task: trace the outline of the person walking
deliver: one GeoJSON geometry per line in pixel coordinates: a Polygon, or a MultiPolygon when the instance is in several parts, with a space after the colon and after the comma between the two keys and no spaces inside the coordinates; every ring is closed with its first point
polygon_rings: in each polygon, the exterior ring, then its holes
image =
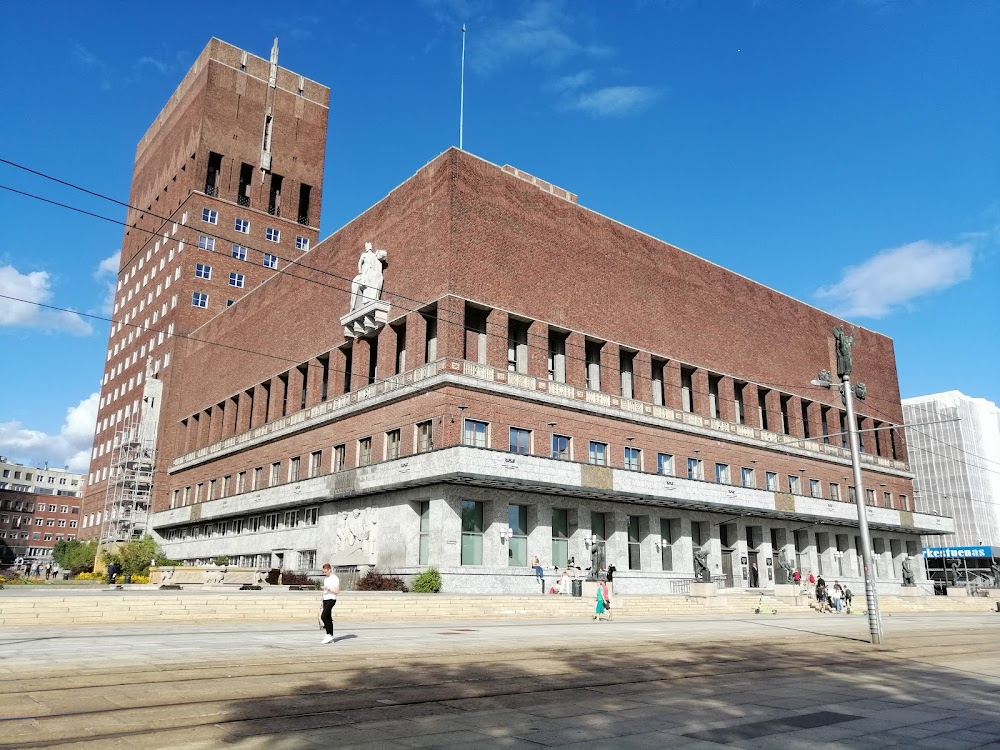
{"type": "Polygon", "coordinates": [[[333,573],[331,564],[324,564],[322,569],[325,577],[322,583],[323,597],[321,618],[326,634],[322,640],[322,644],[328,644],[334,642],[332,612],[337,600],[337,596],[340,591],[340,585],[339,578],[333,573]]]}
{"type": "Polygon", "coordinates": [[[596,610],[592,619],[594,620],[603,619],[606,609],[605,591],[606,591],[605,585],[599,584],[596,590],[596,610]]]}
{"type": "Polygon", "coordinates": [[[600,586],[602,590],[607,618],[609,620],[613,620],[612,608],[610,598],[610,591],[607,582],[602,582],[600,586]]]}

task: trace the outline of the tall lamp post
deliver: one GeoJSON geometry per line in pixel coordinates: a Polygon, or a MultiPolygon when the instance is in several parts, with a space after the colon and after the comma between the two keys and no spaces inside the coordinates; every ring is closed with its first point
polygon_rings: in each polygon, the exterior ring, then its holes
{"type": "MultiPolygon", "coordinates": [[[[853,404],[854,394],[863,400],[867,392],[864,384],[851,384],[853,334],[845,334],[843,327],[838,325],[833,330],[837,345],[837,370],[842,382],[839,386],[847,412],[848,432],[854,483],[856,488],[855,496],[858,514],[859,532],[861,539],[867,614],[872,645],[882,644],[882,626],[875,584],[871,542],[868,525],[859,455],[859,439],[853,404]]],[[[834,386],[829,371],[823,370],[812,384],[830,388],[834,386]]]]}

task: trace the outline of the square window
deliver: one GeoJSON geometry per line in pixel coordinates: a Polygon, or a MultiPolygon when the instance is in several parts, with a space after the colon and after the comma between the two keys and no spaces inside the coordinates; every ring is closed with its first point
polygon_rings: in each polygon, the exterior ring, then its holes
{"type": "Polygon", "coordinates": [[[263,266],[270,269],[278,269],[278,260],[277,256],[268,253],[264,253],[263,258],[263,266]]]}
{"type": "Polygon", "coordinates": [[[510,452],[526,455],[530,455],[531,431],[525,429],[510,427],[510,437],[509,448],[510,452]]]}
{"type": "Polygon", "coordinates": [[[463,438],[463,444],[466,445],[483,448],[487,447],[487,435],[488,423],[469,419],[466,419],[464,423],[463,438]]]}
{"type": "Polygon", "coordinates": [[[590,441],[589,446],[589,463],[598,465],[607,466],[607,444],[595,441],[590,441]]]}
{"type": "Polygon", "coordinates": [[[266,240],[276,243],[280,241],[280,230],[276,228],[268,227],[266,230],[266,240]]]}
{"type": "Polygon", "coordinates": [[[239,288],[244,288],[244,275],[236,272],[230,272],[229,283],[232,286],[239,288]]]}
{"type": "Polygon", "coordinates": [[[192,305],[198,307],[203,308],[207,308],[208,302],[208,297],[207,293],[193,292],[192,297],[192,305]]]}
{"type": "Polygon", "coordinates": [[[211,279],[212,271],[211,265],[199,263],[196,266],[195,274],[196,278],[200,278],[208,280],[211,279]]]}
{"type": "Polygon", "coordinates": [[[674,474],[674,459],[672,454],[658,453],[657,456],[657,473],[662,475],[673,476],[674,474]]]}
{"type": "Polygon", "coordinates": [[[217,211],[207,208],[203,208],[202,217],[202,221],[212,224],[218,224],[218,215],[217,211]]]}
{"type": "Polygon", "coordinates": [[[296,249],[308,251],[310,247],[310,242],[309,238],[300,236],[296,236],[295,245],[296,249]]]}
{"type": "Polygon", "coordinates": [[[243,218],[236,218],[235,220],[234,229],[238,232],[248,234],[250,230],[250,220],[243,218]]]}
{"type": "Polygon", "coordinates": [[[232,257],[241,260],[247,260],[247,247],[233,243],[232,248],[232,257]]]}
{"type": "Polygon", "coordinates": [[[215,238],[206,236],[204,235],[200,235],[198,245],[199,248],[204,250],[211,251],[215,251],[215,238]]]}

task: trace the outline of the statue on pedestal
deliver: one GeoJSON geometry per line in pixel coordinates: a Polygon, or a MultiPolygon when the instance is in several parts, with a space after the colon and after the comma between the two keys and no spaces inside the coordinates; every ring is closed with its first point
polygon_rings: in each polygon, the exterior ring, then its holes
{"type": "Polygon", "coordinates": [[[833,328],[833,333],[836,340],[837,358],[837,372],[840,377],[850,376],[853,368],[852,351],[854,340],[854,333],[846,334],[842,325],[838,325],[833,328]]]}
{"type": "Polygon", "coordinates": [[[598,580],[602,569],[605,567],[605,554],[604,545],[595,540],[590,546],[591,564],[588,576],[588,580],[598,580]]]}
{"type": "Polygon", "coordinates": [[[708,559],[709,553],[708,548],[697,548],[693,553],[695,581],[709,583],[711,582],[711,573],[709,567],[708,559]]]}
{"type": "Polygon", "coordinates": [[[352,281],[350,310],[353,311],[380,298],[384,280],[383,270],[387,265],[387,253],[384,249],[374,250],[371,242],[365,242],[365,248],[358,261],[358,273],[352,281]]]}
{"type": "Polygon", "coordinates": [[[915,575],[913,566],[912,557],[908,556],[902,561],[901,568],[902,572],[903,586],[910,587],[915,586],[915,575]]]}
{"type": "Polygon", "coordinates": [[[789,584],[793,583],[792,575],[793,573],[793,565],[786,552],[783,552],[778,555],[778,563],[782,572],[782,579],[780,583],[785,584],[789,584]]]}

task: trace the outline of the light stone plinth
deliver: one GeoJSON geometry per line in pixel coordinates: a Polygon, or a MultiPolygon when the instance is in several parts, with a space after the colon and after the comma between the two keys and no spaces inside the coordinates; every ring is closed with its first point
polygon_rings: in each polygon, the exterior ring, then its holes
{"type": "Polygon", "coordinates": [[[967,597],[968,595],[966,588],[960,587],[948,586],[946,590],[949,597],[967,597]]]}
{"type": "Polygon", "coordinates": [[[779,598],[798,598],[801,593],[801,586],[794,584],[778,584],[774,586],[774,595],[779,598]]]}
{"type": "Polygon", "coordinates": [[[690,596],[695,597],[715,597],[718,593],[718,586],[714,583],[692,583],[690,587],[690,596]]]}
{"type": "Polygon", "coordinates": [[[390,306],[388,302],[377,300],[360,307],[344,316],[340,320],[345,337],[352,338],[368,336],[374,333],[387,323],[390,306]]]}
{"type": "Polygon", "coordinates": [[[927,594],[922,589],[916,586],[901,586],[896,595],[903,597],[917,597],[924,596],[927,594]]]}

